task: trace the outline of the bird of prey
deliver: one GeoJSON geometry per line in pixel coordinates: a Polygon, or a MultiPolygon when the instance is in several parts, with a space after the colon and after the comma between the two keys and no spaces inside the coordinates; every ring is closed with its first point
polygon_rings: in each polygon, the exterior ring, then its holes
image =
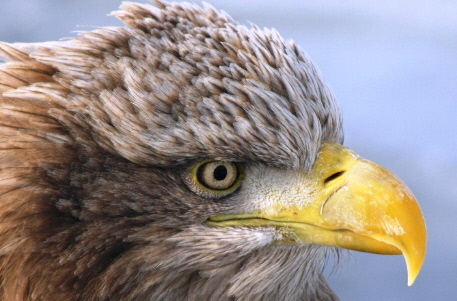
{"type": "Polygon", "coordinates": [[[418,274],[425,256],[426,228],[420,207],[409,189],[390,172],[343,146],[342,116],[332,94],[309,59],[295,43],[285,40],[275,31],[237,24],[226,14],[206,5],[168,3],[156,0],[154,5],[125,2],[114,14],[126,24],[121,27],[102,27],[59,42],[1,44],[0,91],[0,300],[338,300],[322,275],[327,256],[348,249],[384,254],[403,254],[406,260],[410,285],[418,274]]]}

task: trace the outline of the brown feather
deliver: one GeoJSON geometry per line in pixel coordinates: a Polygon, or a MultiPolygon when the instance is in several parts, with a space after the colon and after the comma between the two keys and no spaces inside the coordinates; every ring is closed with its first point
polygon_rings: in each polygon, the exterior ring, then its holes
{"type": "Polygon", "coordinates": [[[127,27],[101,28],[67,41],[36,44],[0,44],[0,55],[5,58],[0,71],[0,300],[285,300],[337,300],[321,275],[327,252],[318,246],[286,247],[271,247],[271,229],[257,230],[255,238],[251,229],[239,228],[228,234],[224,229],[212,229],[201,224],[211,215],[235,211],[241,204],[234,194],[221,200],[210,200],[189,191],[181,175],[193,162],[209,158],[275,166],[283,168],[311,168],[321,140],[342,142],[341,117],[332,95],[309,60],[293,42],[285,42],[277,32],[241,26],[213,8],[155,1],[157,7],[133,3],[124,3],[121,10],[114,13],[127,27]],[[252,275],[257,270],[263,270],[262,275],[252,275]]]}

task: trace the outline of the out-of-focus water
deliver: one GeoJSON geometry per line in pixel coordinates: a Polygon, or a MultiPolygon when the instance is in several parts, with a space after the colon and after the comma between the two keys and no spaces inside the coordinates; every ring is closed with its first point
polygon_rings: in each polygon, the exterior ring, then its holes
{"type": "MultiPolygon", "coordinates": [[[[412,189],[420,201],[427,221],[429,234],[428,254],[420,275],[412,287],[407,286],[406,268],[402,257],[354,253],[351,259],[329,277],[332,286],[344,300],[454,300],[457,293],[457,179],[457,67],[457,0],[376,0],[372,1],[354,0],[347,1],[329,0],[314,1],[308,0],[270,1],[262,0],[233,0],[229,1],[207,0],[211,4],[226,11],[236,20],[244,24],[254,23],[262,27],[275,28],[286,38],[295,40],[314,60],[331,86],[344,112],[345,118],[346,144],[367,158],[383,165],[399,175],[412,189]]],[[[0,41],[25,42],[53,40],[74,35],[74,30],[89,30],[75,25],[120,25],[117,20],[106,15],[119,6],[120,0],[0,0],[0,41]]]]}

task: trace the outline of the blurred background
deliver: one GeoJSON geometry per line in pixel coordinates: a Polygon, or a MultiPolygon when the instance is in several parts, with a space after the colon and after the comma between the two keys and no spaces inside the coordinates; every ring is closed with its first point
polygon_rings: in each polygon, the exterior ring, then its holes
{"type": "MultiPolygon", "coordinates": [[[[401,256],[381,256],[354,252],[347,261],[336,270],[329,268],[327,273],[331,284],[343,301],[358,300],[454,300],[457,293],[457,32],[457,1],[453,0],[318,0],[271,1],[263,0],[207,0],[210,4],[229,13],[238,22],[248,25],[252,22],[262,27],[275,28],[287,39],[292,39],[306,51],[317,65],[332,88],[344,112],[346,137],[345,144],[363,156],[390,169],[408,184],[419,200],[427,222],[429,235],[428,252],[422,271],[413,286],[408,287],[405,262],[401,256]]],[[[35,42],[53,40],[77,35],[74,31],[91,30],[77,25],[121,25],[115,18],[106,16],[109,12],[117,9],[121,0],[0,0],[0,40],[10,42],[35,42]]]]}

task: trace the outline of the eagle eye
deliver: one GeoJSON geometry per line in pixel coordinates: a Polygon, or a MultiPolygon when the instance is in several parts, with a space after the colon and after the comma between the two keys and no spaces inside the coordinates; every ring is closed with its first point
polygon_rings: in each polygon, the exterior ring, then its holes
{"type": "Polygon", "coordinates": [[[188,178],[186,182],[191,190],[196,193],[204,196],[215,197],[221,197],[229,194],[238,188],[244,176],[244,171],[241,164],[237,163],[222,161],[203,161],[196,164],[189,169],[188,178]]]}

